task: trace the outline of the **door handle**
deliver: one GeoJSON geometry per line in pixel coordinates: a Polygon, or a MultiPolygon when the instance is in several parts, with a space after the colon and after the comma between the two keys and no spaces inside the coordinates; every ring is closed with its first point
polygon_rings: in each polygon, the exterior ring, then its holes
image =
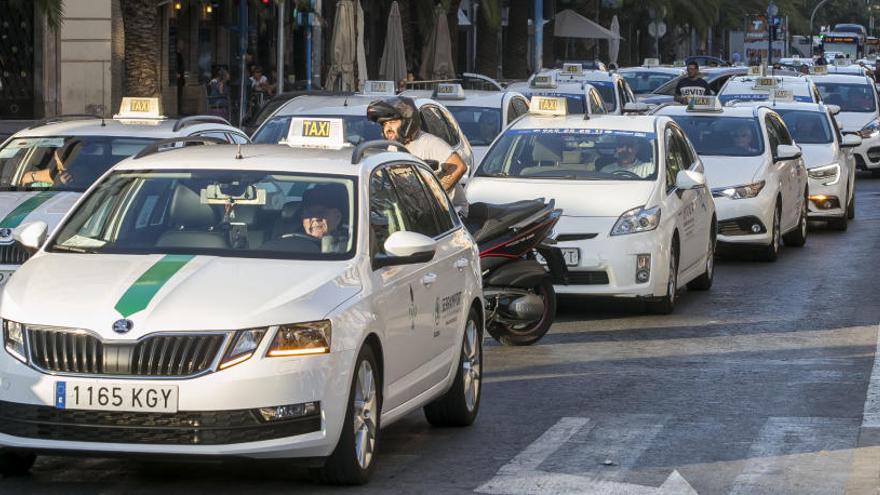
{"type": "Polygon", "coordinates": [[[434,273],[428,273],[422,277],[421,282],[425,287],[429,287],[435,283],[437,279],[437,275],[434,273]]]}
{"type": "Polygon", "coordinates": [[[460,258],[454,263],[454,267],[460,272],[462,271],[470,265],[470,261],[466,258],[460,258]]]}

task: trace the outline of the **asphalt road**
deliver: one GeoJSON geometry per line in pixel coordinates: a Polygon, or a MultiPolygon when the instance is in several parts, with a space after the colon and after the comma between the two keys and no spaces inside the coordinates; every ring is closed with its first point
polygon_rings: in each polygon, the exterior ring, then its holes
{"type": "Polygon", "coordinates": [[[880,250],[880,180],[860,175],[857,185],[857,217],[845,234],[814,228],[804,248],[785,248],[777,263],[719,260],[715,285],[709,293],[683,293],[676,314],[663,317],[641,314],[624,304],[565,302],[550,333],[538,346],[506,349],[487,341],[484,396],[477,424],[466,429],[433,429],[416,413],[384,430],[375,478],[367,487],[341,490],[314,484],[303,470],[283,464],[189,464],[58,457],[40,458],[30,477],[0,480],[0,493],[274,493],[468,493],[771,494],[880,494],[880,377],[877,254],[880,250]]]}

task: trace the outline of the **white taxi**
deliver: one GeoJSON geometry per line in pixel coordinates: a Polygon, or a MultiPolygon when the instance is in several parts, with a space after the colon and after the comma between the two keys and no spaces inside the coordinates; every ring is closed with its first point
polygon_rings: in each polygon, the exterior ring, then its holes
{"type": "Polygon", "coordinates": [[[0,475],[26,471],[40,452],[80,455],[179,455],[200,458],[323,459],[323,478],[330,483],[363,483],[369,478],[380,441],[379,429],[421,407],[434,425],[468,425],[474,421],[480,404],[483,314],[478,251],[428,166],[404,152],[388,152],[389,141],[365,143],[355,148],[343,144],[341,120],[292,118],[288,146],[206,146],[148,154],[119,163],[89,190],[45,244],[46,225],[40,222],[19,225],[14,235],[31,249],[43,246],[10,281],[0,297],[4,350],[0,352],[0,475]]]}
{"type": "Polygon", "coordinates": [[[163,117],[159,98],[124,98],[119,113],[112,120],[79,115],[54,117],[40,122],[16,133],[0,147],[0,287],[28,258],[30,254],[12,239],[12,229],[26,221],[44,221],[51,231],[86,189],[114,164],[142,150],[145,146],[169,139],[195,137],[234,143],[249,143],[249,138],[222,118],[204,115],[172,119],[163,117]]]}
{"type": "Polygon", "coordinates": [[[753,101],[770,101],[791,99],[798,102],[818,103],[822,102],[821,96],[811,78],[798,76],[768,76],[748,75],[730,78],[721,89],[717,95],[720,101],[724,104],[734,101],[744,102],[753,101]]]}
{"type": "Polygon", "coordinates": [[[470,143],[474,157],[474,164],[478,164],[485,155],[491,143],[507,125],[528,112],[529,101],[520,93],[512,91],[465,90],[459,83],[439,83],[433,91],[417,90],[409,90],[400,95],[415,98],[432,98],[443,105],[451,113],[470,143]]]}
{"type": "Polygon", "coordinates": [[[661,66],[658,59],[645,59],[644,64],[640,67],[630,67],[618,69],[616,73],[622,76],[626,81],[636,97],[649,95],[665,83],[683,76],[686,74],[685,68],[681,67],[661,66]]]}
{"type": "Polygon", "coordinates": [[[555,280],[554,287],[559,294],[640,298],[648,301],[654,311],[672,312],[679,288],[710,289],[714,272],[713,257],[715,246],[715,207],[703,176],[701,162],[677,124],[667,117],[635,117],[609,116],[597,119],[585,119],[580,115],[566,115],[564,98],[533,97],[529,115],[517,121],[498,138],[468,184],[467,194],[470,201],[500,203],[535,197],[553,198],[564,213],[556,227],[557,240],[568,266],[568,273],[555,280]]]}
{"type": "Polygon", "coordinates": [[[853,150],[858,169],[870,171],[876,174],[880,172],[880,105],[873,81],[866,76],[830,75],[818,75],[814,77],[816,86],[827,104],[839,106],[840,111],[834,116],[843,133],[854,133],[861,137],[862,143],[853,150]]]}
{"type": "Polygon", "coordinates": [[[635,103],[635,98],[622,76],[601,71],[584,72],[578,64],[566,64],[565,70],[546,70],[532,76],[528,82],[512,83],[507,89],[518,91],[530,98],[536,96],[564,97],[567,101],[568,113],[573,114],[587,114],[596,113],[621,115],[627,103],[635,103]],[[590,93],[596,91],[602,103],[601,108],[590,93]],[[618,86],[626,89],[618,91],[618,86]]]}
{"type": "MultiPolygon", "coordinates": [[[[356,145],[366,141],[383,139],[381,127],[367,118],[367,106],[375,100],[396,95],[395,84],[391,81],[367,81],[363,92],[347,95],[325,96],[302,95],[292,99],[277,109],[252,135],[253,142],[259,144],[278,144],[283,142],[286,138],[291,119],[295,117],[341,118],[344,123],[345,141],[356,145]]],[[[415,98],[414,102],[419,109],[422,130],[438,137],[447,142],[462,159],[470,171],[476,164],[470,143],[452,114],[441,104],[431,98],[415,98]]]]}
{"type": "Polygon", "coordinates": [[[748,106],[722,107],[716,97],[700,97],[692,99],[688,106],[669,106],[658,109],[656,114],[671,117],[679,124],[702,159],[717,209],[719,248],[758,249],[758,256],[768,261],[776,261],[782,238],[788,246],[803,246],[807,236],[807,214],[809,190],[806,169],[801,150],[794,142],[782,118],[768,106],[748,106]]]}

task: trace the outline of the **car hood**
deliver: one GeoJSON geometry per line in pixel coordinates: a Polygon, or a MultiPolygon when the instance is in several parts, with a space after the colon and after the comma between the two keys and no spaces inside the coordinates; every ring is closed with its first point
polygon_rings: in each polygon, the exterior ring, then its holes
{"type": "Polygon", "coordinates": [[[674,102],[674,97],[669,95],[661,95],[650,93],[643,95],[636,95],[636,99],[640,102],[647,104],[653,104],[658,105],[666,103],[670,103],[674,102]]]}
{"type": "Polygon", "coordinates": [[[467,189],[467,198],[469,202],[507,203],[521,200],[538,198],[555,199],[557,208],[563,209],[563,215],[582,217],[618,217],[627,210],[648,204],[656,185],[655,181],[567,181],[553,180],[474,177],[470,179],[467,189]]]}
{"type": "Polygon", "coordinates": [[[124,337],[135,339],[147,333],[163,330],[228,330],[322,319],[334,308],[361,290],[355,263],[351,261],[307,261],[191,256],[40,253],[27,262],[10,280],[0,296],[0,316],[25,323],[82,328],[119,338],[110,331],[114,322],[122,318],[132,320],[133,330],[124,337]]]}
{"type": "Polygon", "coordinates": [[[837,147],[830,144],[799,144],[802,150],[802,155],[807,168],[811,168],[828,164],[837,160],[837,147]]]}
{"type": "Polygon", "coordinates": [[[875,118],[877,114],[866,112],[841,112],[834,116],[838,124],[843,132],[856,132],[860,130],[875,118]]]}
{"type": "Polygon", "coordinates": [[[47,223],[51,232],[81,196],[80,192],[56,191],[30,191],[26,192],[0,192],[0,228],[14,228],[24,223],[36,221],[43,221],[47,223]]]}
{"type": "Polygon", "coordinates": [[[711,189],[749,184],[754,182],[755,178],[761,174],[765,164],[765,159],[760,157],[707,156],[702,154],[700,157],[703,164],[707,183],[711,189]]]}

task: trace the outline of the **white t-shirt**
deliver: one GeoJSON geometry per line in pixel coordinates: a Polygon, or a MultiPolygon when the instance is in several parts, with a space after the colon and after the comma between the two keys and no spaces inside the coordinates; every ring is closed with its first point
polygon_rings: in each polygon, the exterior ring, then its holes
{"type": "MultiPolygon", "coordinates": [[[[454,151],[451,146],[440,138],[432,134],[420,130],[415,139],[406,144],[405,146],[411,154],[423,160],[432,160],[436,161],[440,164],[446,163],[454,151]]],[[[467,202],[464,190],[460,182],[448,194],[456,210],[466,215],[467,209],[467,202]]]]}
{"type": "Polygon", "coordinates": [[[617,163],[601,168],[599,172],[606,173],[610,173],[621,170],[631,172],[642,178],[648,178],[654,171],[654,165],[650,162],[638,162],[629,166],[621,166],[617,163]]]}

